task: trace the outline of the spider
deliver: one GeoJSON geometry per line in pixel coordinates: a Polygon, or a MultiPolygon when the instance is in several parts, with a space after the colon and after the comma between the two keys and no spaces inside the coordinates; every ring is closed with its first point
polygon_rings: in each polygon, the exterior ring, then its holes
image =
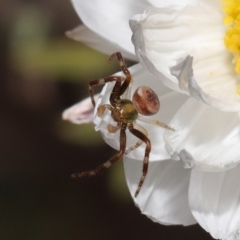
{"type": "Polygon", "coordinates": [[[146,144],[145,153],[143,160],[143,167],[142,174],[135,195],[137,197],[143,184],[148,171],[149,157],[151,150],[151,144],[150,140],[147,136],[147,131],[142,127],[136,124],[137,119],[144,122],[161,126],[172,131],[174,129],[163,123],[156,120],[151,120],[143,117],[142,115],[148,116],[157,113],[160,107],[159,99],[153,90],[145,86],[140,87],[134,92],[132,100],[124,98],[131,86],[132,78],[130,72],[126,66],[120,52],[116,52],[109,57],[110,62],[115,56],[119,63],[121,69],[125,76],[126,77],[118,76],[110,76],[106,78],[93,80],[89,82],[88,89],[91,100],[94,107],[95,105],[93,86],[103,84],[110,82],[116,82],[109,97],[110,104],[100,105],[97,110],[98,117],[101,117],[107,109],[111,112],[112,119],[116,122],[116,126],[109,124],[107,128],[110,133],[114,133],[120,130],[120,148],[117,154],[109,160],[93,170],[87,171],[80,173],[75,173],[71,175],[72,178],[87,177],[99,174],[99,173],[108,168],[114,163],[120,160],[124,154],[126,154],[140,146],[143,142],[146,144]],[[133,146],[126,150],[126,131],[127,129],[135,136],[140,140],[133,146]]]}

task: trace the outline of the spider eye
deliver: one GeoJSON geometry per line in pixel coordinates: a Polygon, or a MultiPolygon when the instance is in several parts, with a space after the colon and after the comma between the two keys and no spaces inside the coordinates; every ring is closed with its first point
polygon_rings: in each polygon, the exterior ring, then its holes
{"type": "Polygon", "coordinates": [[[132,101],[135,106],[137,110],[140,114],[148,116],[156,114],[159,110],[160,106],[160,102],[157,95],[156,94],[153,90],[148,87],[144,86],[140,86],[142,87],[137,88],[133,95],[133,97],[132,101]]]}

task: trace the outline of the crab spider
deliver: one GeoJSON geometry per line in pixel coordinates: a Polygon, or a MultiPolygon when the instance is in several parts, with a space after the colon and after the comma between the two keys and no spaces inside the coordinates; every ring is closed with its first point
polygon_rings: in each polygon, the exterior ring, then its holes
{"type": "Polygon", "coordinates": [[[159,111],[160,105],[159,99],[153,90],[145,86],[142,86],[137,89],[133,95],[132,101],[125,97],[131,85],[132,78],[130,72],[126,66],[120,52],[116,52],[109,57],[110,62],[115,56],[119,63],[121,69],[125,76],[126,77],[118,76],[112,76],[105,78],[93,80],[89,83],[88,88],[93,106],[95,107],[95,103],[93,90],[93,86],[103,84],[110,82],[116,82],[109,97],[110,104],[100,105],[97,110],[98,117],[101,117],[107,109],[111,112],[112,119],[116,122],[116,126],[109,124],[107,128],[109,132],[113,133],[120,130],[120,148],[117,154],[109,160],[93,170],[72,174],[71,178],[87,177],[99,174],[99,173],[108,168],[114,163],[120,160],[124,154],[127,154],[140,146],[143,142],[146,144],[144,157],[143,160],[143,167],[142,174],[135,195],[137,197],[143,184],[148,171],[149,157],[151,150],[151,143],[149,138],[147,137],[148,133],[144,128],[136,124],[136,119],[150,124],[154,124],[169,130],[174,130],[174,129],[159,121],[145,118],[141,115],[149,116],[155,114],[159,111]],[[126,150],[126,128],[135,136],[140,140],[133,146],[126,150]]]}

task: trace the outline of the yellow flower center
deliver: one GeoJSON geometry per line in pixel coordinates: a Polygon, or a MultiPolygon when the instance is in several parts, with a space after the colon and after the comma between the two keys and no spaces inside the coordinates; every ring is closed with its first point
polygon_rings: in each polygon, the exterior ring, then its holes
{"type": "MultiPolygon", "coordinates": [[[[222,0],[223,4],[224,2],[223,10],[225,13],[224,23],[227,28],[227,30],[224,39],[225,45],[228,50],[233,54],[233,62],[235,65],[235,70],[237,74],[240,74],[240,0],[222,0]]],[[[239,87],[237,90],[239,91],[239,87]]]]}
{"type": "MultiPolygon", "coordinates": [[[[227,28],[224,40],[226,48],[233,54],[233,63],[235,66],[235,70],[238,75],[240,75],[240,0],[220,0],[224,3],[223,10],[225,12],[224,23],[227,28]]],[[[238,85],[236,89],[236,91],[240,96],[240,85],[238,85]]]]}

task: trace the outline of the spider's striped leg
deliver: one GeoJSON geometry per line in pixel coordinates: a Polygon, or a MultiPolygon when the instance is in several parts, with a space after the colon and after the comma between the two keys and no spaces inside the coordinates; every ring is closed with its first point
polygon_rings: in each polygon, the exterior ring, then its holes
{"type": "Polygon", "coordinates": [[[93,80],[89,82],[88,87],[88,91],[91,98],[92,103],[95,108],[96,103],[95,105],[94,95],[93,86],[98,85],[104,84],[108,82],[116,82],[116,83],[114,87],[113,92],[115,88],[115,94],[119,95],[119,91],[121,84],[121,83],[124,79],[123,77],[119,76],[110,76],[110,77],[98,79],[93,80]],[[115,86],[119,86],[118,85],[120,86],[118,88],[116,87],[115,86]]]}
{"type": "Polygon", "coordinates": [[[110,61],[115,57],[116,57],[122,70],[126,77],[124,82],[121,87],[120,92],[120,96],[126,91],[130,83],[132,78],[130,72],[127,67],[122,56],[120,52],[117,52],[113,54],[109,57],[109,61],[110,61]]]}
{"type": "MultiPolygon", "coordinates": [[[[133,129],[136,129],[140,131],[146,136],[148,135],[148,134],[147,130],[140,125],[135,123],[134,123],[133,127],[135,128],[133,129]]],[[[142,140],[139,140],[135,145],[129,148],[125,151],[125,154],[127,154],[139,147],[143,142],[142,140]]]]}
{"type": "Polygon", "coordinates": [[[122,125],[120,133],[120,150],[118,154],[117,154],[109,160],[93,170],[87,171],[80,173],[75,173],[70,176],[73,178],[88,177],[96,175],[108,168],[114,163],[120,160],[123,155],[125,151],[126,145],[126,125],[122,125]]]}
{"type": "Polygon", "coordinates": [[[164,123],[161,122],[157,120],[149,119],[146,118],[142,116],[138,115],[138,118],[137,119],[143,122],[156,125],[161,127],[164,128],[168,129],[169,130],[174,131],[176,130],[172,128],[164,123]]]}
{"type": "Polygon", "coordinates": [[[135,193],[135,197],[137,197],[139,193],[144,182],[145,178],[147,174],[149,161],[149,156],[151,149],[151,143],[148,137],[146,136],[140,131],[136,129],[134,129],[132,124],[129,124],[128,127],[129,131],[134,135],[144,142],[146,143],[145,153],[144,157],[143,164],[142,176],[139,182],[138,187],[135,193]]]}
{"type": "Polygon", "coordinates": [[[112,61],[113,58],[116,57],[123,72],[126,76],[126,77],[131,76],[131,75],[125,63],[121,53],[119,52],[115,52],[117,53],[113,53],[109,58],[108,62],[112,61]]]}
{"type": "Polygon", "coordinates": [[[133,82],[133,80],[131,80],[128,87],[125,92],[121,95],[122,97],[122,99],[131,99],[131,93],[133,82]]]}

